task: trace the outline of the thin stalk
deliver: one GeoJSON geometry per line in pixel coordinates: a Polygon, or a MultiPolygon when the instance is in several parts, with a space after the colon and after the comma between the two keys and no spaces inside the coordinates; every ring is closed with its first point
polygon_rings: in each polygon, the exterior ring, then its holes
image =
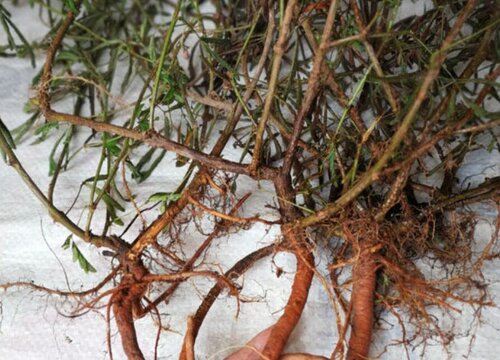
{"type": "Polygon", "coordinates": [[[153,86],[150,102],[150,116],[149,121],[150,125],[150,129],[154,129],[154,112],[156,104],[156,100],[161,78],[161,74],[166,55],[170,48],[173,31],[177,22],[180,9],[183,3],[183,0],[178,0],[169,26],[166,33],[163,45],[156,69],[156,74],[153,86]]]}

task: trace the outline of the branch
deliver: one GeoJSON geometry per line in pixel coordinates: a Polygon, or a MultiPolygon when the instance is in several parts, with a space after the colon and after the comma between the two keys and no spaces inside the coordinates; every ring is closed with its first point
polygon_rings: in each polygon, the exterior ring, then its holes
{"type": "Polygon", "coordinates": [[[0,149],[6,154],[8,163],[16,171],[23,181],[46,209],[54,221],[59,223],[76,236],[87,242],[89,242],[98,247],[106,247],[113,250],[117,250],[122,241],[104,236],[98,236],[92,233],[87,233],[76,224],[72,220],[68,218],[66,214],[54,206],[34,182],[24,168],[9,145],[3,133],[0,130],[0,149]]]}
{"type": "Polygon", "coordinates": [[[238,163],[220,158],[220,157],[203,153],[166,138],[152,130],[145,132],[141,132],[131,129],[107,123],[94,121],[83,117],[61,113],[49,109],[44,112],[45,117],[50,121],[64,122],[79,126],[84,126],[100,132],[104,132],[135,140],[155,148],[161,148],[191,159],[198,162],[202,165],[217,170],[246,175],[253,178],[268,179],[275,177],[277,173],[277,169],[269,167],[259,167],[258,171],[251,170],[248,165],[238,163]]]}
{"type": "Polygon", "coordinates": [[[328,205],[323,209],[315,214],[299,220],[294,223],[299,227],[307,227],[322,221],[331,216],[343,208],[352,201],[375,180],[379,177],[380,172],[389,161],[405,138],[424,100],[426,99],[428,91],[432,84],[439,74],[440,69],[446,57],[446,53],[452,44],[453,39],[456,37],[467,17],[474,7],[476,0],[469,0],[452,28],[442,44],[439,50],[432,55],[428,71],[417,93],[415,100],[404,117],[399,128],[393,136],[386,151],[376,163],[368,170],[363,175],[354,186],[346,192],[335,202],[328,205]]]}

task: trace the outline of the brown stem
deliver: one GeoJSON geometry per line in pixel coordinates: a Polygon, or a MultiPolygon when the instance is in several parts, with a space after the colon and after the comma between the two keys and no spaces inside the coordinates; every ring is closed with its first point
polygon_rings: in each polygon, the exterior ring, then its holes
{"type": "Polygon", "coordinates": [[[217,217],[226,221],[235,223],[240,224],[247,224],[257,222],[263,223],[269,225],[275,225],[279,223],[275,221],[269,221],[261,218],[257,216],[250,217],[248,218],[238,217],[234,215],[229,214],[225,214],[218,211],[210,208],[201,203],[197,200],[190,196],[189,197],[189,202],[203,210],[207,213],[213,216],[217,217]]]}
{"type": "Polygon", "coordinates": [[[98,122],[87,118],[58,112],[49,108],[43,111],[46,118],[50,121],[64,122],[79,126],[83,126],[100,132],[104,132],[125,137],[130,139],[137,140],[152,147],[164,149],[170,151],[198,162],[202,165],[219,170],[229,172],[247,175],[254,178],[267,179],[273,178],[277,173],[276,169],[268,167],[260,167],[256,176],[254,170],[250,169],[249,165],[241,164],[195,150],[185,145],[176,142],[164,137],[155,131],[142,132],[124,127],[102,122],[98,122]]]}
{"type": "Polygon", "coordinates": [[[456,37],[467,17],[473,9],[476,2],[475,0],[469,0],[452,28],[441,45],[440,49],[432,55],[428,70],[418,91],[414,101],[403,118],[399,127],[391,139],[385,152],[375,164],[363,174],[357,182],[335,202],[327,205],[325,208],[311,215],[295,222],[298,227],[307,227],[322,221],[336,213],[352,201],[378,178],[382,170],[393,156],[400,145],[406,137],[415,118],[422,104],[427,97],[429,89],[439,74],[440,69],[446,57],[447,52],[450,48],[455,37],[456,37]]]}
{"type": "Polygon", "coordinates": [[[356,0],[350,0],[350,4],[353,11],[355,21],[357,25],[360,29],[360,33],[362,38],[363,43],[377,75],[380,79],[383,89],[386,94],[387,98],[392,110],[396,114],[398,114],[400,109],[399,103],[394,95],[393,91],[388,82],[384,80],[385,76],[379,61],[378,62],[377,56],[373,47],[366,37],[368,32],[361,15],[358,5],[356,0]]]}
{"type": "Polygon", "coordinates": [[[290,171],[296,150],[297,145],[305,120],[318,93],[320,86],[320,82],[322,74],[322,66],[326,54],[328,50],[328,42],[331,36],[335,18],[337,5],[337,1],[333,0],[330,5],[325,25],[319,46],[314,56],[313,67],[307,83],[307,90],[304,96],[304,100],[294,120],[294,124],[289,146],[285,155],[283,166],[283,173],[287,173],[290,171]]]}
{"type": "MultiPolygon", "coordinates": [[[[270,117],[271,111],[278,82],[278,78],[282,60],[284,54],[286,49],[286,45],[288,41],[290,27],[293,17],[294,10],[297,5],[297,0],[292,0],[287,2],[283,22],[280,27],[278,39],[274,49],[274,55],[272,60],[271,71],[268,82],[268,91],[264,105],[263,112],[256,131],[255,139],[254,154],[251,163],[250,168],[255,170],[259,165],[260,155],[263,142],[263,137],[267,122],[270,117]]],[[[274,27],[274,15],[272,11],[269,14],[269,24],[268,29],[272,30],[274,27]]]]}

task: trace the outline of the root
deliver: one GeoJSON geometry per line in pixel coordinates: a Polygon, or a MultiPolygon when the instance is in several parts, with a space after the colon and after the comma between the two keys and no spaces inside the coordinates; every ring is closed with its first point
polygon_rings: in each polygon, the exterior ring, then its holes
{"type": "Polygon", "coordinates": [[[112,307],[117,327],[121,337],[123,349],[129,360],[143,360],[144,356],[140,348],[137,340],[137,336],[134,324],[134,318],[141,308],[140,302],[147,289],[147,284],[136,284],[147,274],[147,270],[141,262],[130,265],[129,272],[123,276],[120,285],[127,286],[114,294],[111,298],[112,307]]]}
{"type": "MultiPolygon", "coordinates": [[[[194,316],[192,318],[192,327],[184,340],[181,352],[178,360],[188,360],[188,355],[190,343],[188,342],[192,341],[193,347],[200,328],[208,312],[215,301],[224,288],[223,283],[217,283],[210,291],[204,299],[194,316]]],[[[244,258],[236,263],[231,269],[226,272],[225,277],[230,280],[238,278],[256,262],[261,259],[273,253],[278,247],[274,245],[271,245],[260,249],[248,255],[244,258]]]]}
{"type": "Polygon", "coordinates": [[[113,310],[118,329],[120,333],[123,347],[125,353],[130,360],[144,360],[144,357],[137,341],[137,335],[135,330],[133,312],[132,310],[135,303],[137,294],[131,289],[129,289],[120,291],[117,295],[112,298],[113,304],[113,310]]]}
{"type": "Polygon", "coordinates": [[[263,350],[263,357],[271,359],[279,359],[291,333],[297,324],[299,320],[306,303],[309,291],[312,281],[314,273],[313,269],[314,263],[314,259],[311,253],[309,253],[303,257],[302,254],[296,256],[297,260],[297,270],[289,299],[283,314],[278,321],[273,327],[268,341],[263,350]]]}
{"type": "Polygon", "coordinates": [[[352,305],[351,322],[351,332],[346,360],[356,360],[367,359],[371,342],[374,313],[374,296],[376,285],[376,273],[377,265],[373,255],[369,252],[365,251],[360,256],[357,262],[354,266],[352,277],[353,281],[352,296],[351,301],[352,305]]]}
{"type": "Polygon", "coordinates": [[[280,360],[328,360],[328,358],[321,356],[314,355],[303,353],[290,353],[284,355],[280,357],[280,360]]]}
{"type": "MultiPolygon", "coordinates": [[[[258,334],[247,343],[244,348],[232,354],[223,360],[257,360],[266,359],[262,353],[262,350],[269,338],[273,329],[273,325],[258,334]]],[[[279,360],[328,360],[326,357],[303,353],[288,353],[290,354],[285,354],[279,357],[279,360]]]]}

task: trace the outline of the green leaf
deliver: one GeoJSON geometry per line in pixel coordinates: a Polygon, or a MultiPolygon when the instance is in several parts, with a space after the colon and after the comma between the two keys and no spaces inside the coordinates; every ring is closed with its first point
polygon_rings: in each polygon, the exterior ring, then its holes
{"type": "MultiPolygon", "coordinates": [[[[108,192],[104,192],[103,197],[103,199],[108,209],[112,208],[113,209],[117,208],[116,209],[123,212],[125,209],[120,203],[110,196],[108,192]]],[[[97,191],[100,193],[103,191],[97,187],[97,191]]]]}
{"type": "Polygon", "coordinates": [[[12,130],[11,132],[14,136],[14,141],[18,144],[23,137],[32,127],[38,118],[41,112],[37,112],[30,116],[30,118],[25,121],[20,125],[13,129],[12,130]]]}
{"type": "Polygon", "coordinates": [[[62,243],[61,248],[63,248],[65,250],[69,249],[69,248],[71,244],[71,240],[73,235],[71,233],[65,240],[63,244],[62,243]]]}
{"type": "Polygon", "coordinates": [[[358,96],[362,91],[365,83],[370,73],[373,66],[373,64],[370,64],[370,65],[365,72],[365,73],[359,82],[354,90],[354,92],[350,98],[347,105],[344,109],[340,119],[339,120],[335,133],[337,135],[344,121],[347,116],[349,110],[354,103],[358,96]]]}
{"type": "Polygon", "coordinates": [[[45,140],[46,140],[52,129],[57,129],[60,125],[56,122],[48,122],[36,129],[35,134],[39,136],[38,140],[37,140],[33,143],[39,143],[45,140]]]}
{"type": "Polygon", "coordinates": [[[146,119],[141,119],[138,123],[138,130],[141,132],[145,132],[150,129],[150,125],[148,120],[146,119]]]}
{"type": "Polygon", "coordinates": [[[57,164],[54,158],[52,157],[53,156],[49,157],[49,176],[51,176],[55,173],[57,166],[57,164]]]}
{"type": "Polygon", "coordinates": [[[147,179],[162,160],[167,151],[163,150],[161,151],[159,156],[153,159],[153,156],[157,149],[152,148],[143,156],[135,166],[129,162],[129,166],[133,172],[132,178],[138,180],[136,181],[141,182],[147,179]],[[148,169],[145,169],[145,166],[152,160],[151,164],[148,169]]]}
{"type": "Polygon", "coordinates": [[[497,139],[493,138],[489,144],[488,143],[487,150],[490,154],[494,149],[497,142],[497,139]]]}
{"type": "Polygon", "coordinates": [[[385,289],[386,289],[390,286],[391,282],[389,277],[385,274],[383,274],[382,277],[382,284],[384,288],[385,289]]]}
{"type": "Polygon", "coordinates": [[[483,107],[476,104],[475,102],[468,99],[464,96],[464,101],[466,102],[467,106],[471,108],[476,116],[479,118],[494,119],[499,117],[500,113],[498,112],[489,112],[483,107]]]}
{"type": "Polygon", "coordinates": [[[29,98],[26,102],[23,107],[23,111],[26,113],[31,113],[36,112],[39,108],[38,98],[29,98]]]}
{"type": "Polygon", "coordinates": [[[65,61],[73,63],[77,63],[81,61],[81,56],[73,51],[69,50],[63,50],[58,52],[57,59],[56,61],[65,61]]]}
{"type": "Polygon", "coordinates": [[[7,19],[10,18],[11,14],[0,4],[0,21],[7,37],[8,44],[10,49],[14,49],[15,47],[15,42],[12,35],[10,31],[10,27],[8,26],[7,19]]]}
{"type": "Polygon", "coordinates": [[[16,148],[14,140],[5,124],[3,122],[0,117],[0,132],[5,138],[9,146],[13,149],[15,149],[16,148]]]}
{"type": "Polygon", "coordinates": [[[12,22],[10,18],[11,14],[0,4],[0,22],[6,34],[9,47],[12,50],[16,49],[17,55],[20,56],[24,54],[29,54],[31,60],[31,64],[34,69],[35,65],[35,56],[33,50],[31,46],[16,25],[12,22]],[[13,30],[21,41],[23,46],[17,48],[13,37],[11,32],[11,28],[13,30]]]}
{"type": "Polygon", "coordinates": [[[144,103],[142,103],[135,107],[133,115],[132,114],[133,119],[135,119],[139,117],[141,117],[141,118],[145,116],[147,118],[148,113],[149,115],[149,108],[146,108],[144,103]]]}
{"type": "MultiPolygon", "coordinates": [[[[114,223],[120,226],[124,225],[123,221],[117,216],[116,212],[117,210],[122,212],[126,209],[106,191],[103,194],[103,190],[98,187],[96,187],[96,191],[100,196],[102,192],[102,199],[105,203],[108,214],[112,221],[114,223]]],[[[86,186],[91,187],[89,184],[85,184],[86,186]]]]}
{"type": "Polygon", "coordinates": [[[235,71],[233,67],[225,60],[222,57],[207,46],[205,46],[205,48],[216,61],[220,63],[220,65],[227,69],[228,70],[232,73],[235,73],[235,71]]]}
{"type": "Polygon", "coordinates": [[[80,266],[84,271],[86,273],[92,272],[96,272],[96,270],[83,255],[77,246],[75,242],[72,242],[72,246],[73,260],[75,263],[77,260],[80,266]]]}
{"type": "Polygon", "coordinates": [[[166,202],[167,201],[177,201],[181,196],[182,195],[178,193],[166,192],[159,192],[150,196],[146,202],[147,203],[155,202],[160,201],[166,202]]]}
{"type": "Polygon", "coordinates": [[[119,156],[121,149],[119,145],[118,146],[118,141],[121,137],[117,136],[110,138],[106,136],[105,136],[103,140],[103,145],[109,152],[110,153],[115,156],[119,156]]]}
{"type": "Polygon", "coordinates": [[[200,39],[203,42],[209,44],[229,45],[231,45],[231,41],[228,39],[221,38],[215,37],[211,37],[201,36],[200,39]]]}
{"type": "Polygon", "coordinates": [[[338,185],[338,177],[336,171],[336,153],[334,147],[334,145],[331,145],[331,148],[329,153],[328,154],[328,162],[329,166],[330,178],[332,183],[336,188],[338,185]]]}
{"type": "Polygon", "coordinates": [[[78,11],[75,3],[74,0],[63,0],[65,7],[69,9],[71,12],[76,13],[78,11]]]}
{"type": "MultiPolygon", "coordinates": [[[[116,210],[121,211],[125,211],[125,209],[118,201],[111,197],[111,196],[107,191],[103,193],[103,190],[96,186],[95,190],[100,196],[102,192],[102,199],[104,202],[106,206],[106,208],[110,217],[113,222],[114,223],[118,225],[123,225],[123,221],[116,215],[116,210]]],[[[91,188],[91,184],[84,184],[88,187],[91,188]]]]}
{"type": "Polygon", "coordinates": [[[151,62],[155,62],[157,57],[156,51],[156,47],[155,38],[151,36],[150,41],[148,47],[148,56],[151,62]]]}

